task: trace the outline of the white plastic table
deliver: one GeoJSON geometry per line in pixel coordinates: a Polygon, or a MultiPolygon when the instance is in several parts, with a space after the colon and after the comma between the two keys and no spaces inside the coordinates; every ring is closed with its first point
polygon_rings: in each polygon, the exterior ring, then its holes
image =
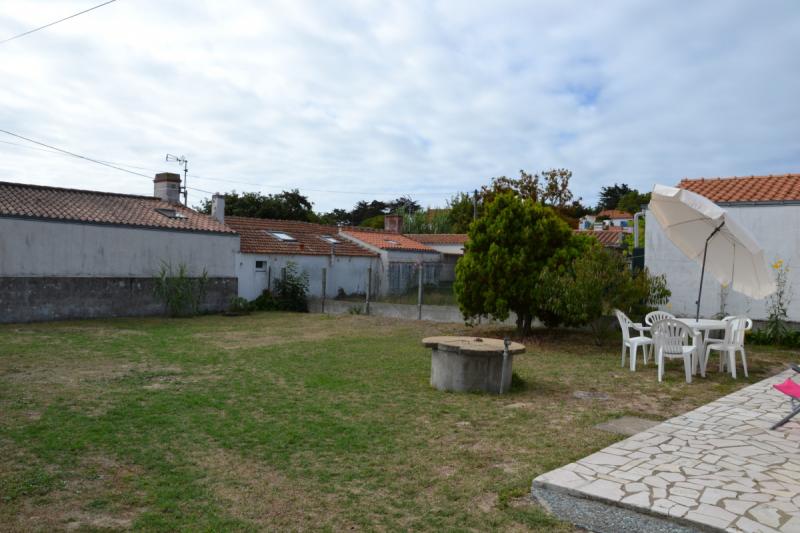
{"type": "Polygon", "coordinates": [[[698,366],[702,377],[705,377],[705,365],[701,362],[704,356],[703,349],[703,335],[709,331],[720,330],[724,330],[726,326],[726,322],[722,320],[708,319],[680,318],[675,318],[686,325],[693,331],[693,343],[694,349],[692,357],[692,373],[696,375],[698,366]]]}

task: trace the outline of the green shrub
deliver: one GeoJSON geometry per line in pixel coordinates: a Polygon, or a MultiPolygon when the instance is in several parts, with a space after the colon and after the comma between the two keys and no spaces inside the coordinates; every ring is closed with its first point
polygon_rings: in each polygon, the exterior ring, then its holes
{"type": "Polygon", "coordinates": [[[164,303],[167,314],[172,317],[193,316],[199,313],[200,307],[206,296],[208,283],[208,275],[205,268],[200,277],[190,277],[188,269],[184,263],[180,263],[176,269],[171,263],[163,261],[158,274],[154,278],[155,285],[154,290],[156,297],[164,303]]]}
{"type": "Polygon", "coordinates": [[[237,296],[233,296],[230,300],[229,305],[226,311],[228,315],[245,315],[251,313],[252,306],[250,302],[246,299],[242,297],[237,296]]]}
{"type": "Polygon", "coordinates": [[[273,280],[273,290],[264,290],[261,295],[250,304],[253,309],[261,311],[272,311],[276,310],[300,312],[308,312],[308,301],[309,279],[308,274],[304,272],[299,272],[297,264],[289,261],[284,269],[281,277],[273,280]]]}

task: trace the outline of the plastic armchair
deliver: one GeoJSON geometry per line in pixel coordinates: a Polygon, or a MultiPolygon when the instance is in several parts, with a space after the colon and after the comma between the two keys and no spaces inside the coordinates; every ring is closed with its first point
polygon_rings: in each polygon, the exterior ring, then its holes
{"type": "Polygon", "coordinates": [[[650,312],[646,315],[644,320],[647,326],[652,327],[654,323],[660,320],[670,319],[674,319],[675,316],[667,312],[658,310],[650,312]]]}
{"type": "Polygon", "coordinates": [[[664,371],[664,360],[680,358],[684,360],[685,377],[688,384],[692,382],[692,354],[695,347],[688,343],[692,335],[691,329],[685,324],[673,318],[667,318],[655,322],[651,329],[655,350],[658,369],[658,379],[660,383],[663,379],[664,371]]]}
{"type": "Polygon", "coordinates": [[[636,329],[634,324],[621,310],[615,310],[615,314],[619,322],[622,332],[623,339],[621,357],[621,366],[625,367],[626,350],[629,354],[629,363],[631,372],[636,370],[636,357],[638,348],[642,346],[642,356],[644,364],[647,364],[650,348],[653,344],[653,340],[643,335],[632,337],[630,335],[630,328],[636,329]]]}
{"type": "Polygon", "coordinates": [[[704,361],[704,369],[712,350],[720,352],[720,372],[724,369],[727,364],[733,378],[736,379],[736,352],[739,352],[741,356],[744,375],[748,377],[746,354],[744,347],[744,337],[749,322],[752,327],[752,321],[746,317],[735,317],[726,321],[725,337],[720,341],[707,344],[704,361]]]}

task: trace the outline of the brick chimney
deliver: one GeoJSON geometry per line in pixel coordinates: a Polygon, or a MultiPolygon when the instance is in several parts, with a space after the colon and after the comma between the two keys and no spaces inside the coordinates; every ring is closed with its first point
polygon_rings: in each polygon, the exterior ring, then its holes
{"type": "Polygon", "coordinates": [[[154,196],[159,198],[163,201],[173,204],[180,204],[181,185],[181,179],[179,174],[166,172],[156,174],[154,181],[154,196]]]}
{"type": "Polygon", "coordinates": [[[384,216],[384,230],[388,232],[397,233],[402,233],[403,225],[403,216],[394,214],[390,214],[384,216]]]}
{"type": "Polygon", "coordinates": [[[216,193],[212,196],[211,205],[211,216],[217,219],[219,222],[224,224],[225,216],[225,196],[218,193],[216,193]]]}

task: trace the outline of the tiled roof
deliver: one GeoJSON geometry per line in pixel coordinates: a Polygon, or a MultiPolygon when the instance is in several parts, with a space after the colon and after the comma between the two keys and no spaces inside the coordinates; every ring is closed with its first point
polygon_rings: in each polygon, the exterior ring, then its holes
{"type": "Polygon", "coordinates": [[[611,209],[613,210],[604,210],[598,213],[596,217],[607,217],[610,219],[631,219],[634,217],[629,213],[621,210],[611,209]]]}
{"type": "Polygon", "coordinates": [[[575,230],[576,233],[593,236],[604,246],[607,247],[617,248],[622,247],[623,237],[624,233],[620,231],[599,230],[595,231],[591,230],[575,230]]]}
{"type": "Polygon", "coordinates": [[[213,218],[183,206],[171,204],[154,197],[129,195],[5,182],[0,182],[0,217],[15,217],[79,222],[190,231],[226,233],[235,233],[233,231],[213,218]],[[156,210],[174,210],[182,218],[172,218],[156,210]]]}
{"type": "Polygon", "coordinates": [[[381,231],[368,231],[347,229],[342,231],[360,241],[383,250],[399,250],[425,252],[437,252],[426,245],[401,234],[381,231]]]}
{"type": "Polygon", "coordinates": [[[696,193],[718,203],[783,202],[790,201],[800,201],[800,174],[784,174],[786,175],[718,178],[684,179],[677,186],[696,193]]]}
{"type": "Polygon", "coordinates": [[[229,216],[225,220],[227,225],[237,231],[240,235],[240,248],[242,253],[276,254],[281,255],[331,255],[332,243],[323,240],[324,236],[332,237],[339,241],[335,246],[335,254],[341,256],[376,256],[375,253],[347,239],[337,235],[338,227],[306,222],[229,216]],[[269,232],[282,232],[295,239],[294,241],[283,241],[269,232]]]}
{"type": "Polygon", "coordinates": [[[467,234],[405,234],[405,236],[424,244],[455,245],[462,245],[466,243],[468,237],[467,234]]]}

